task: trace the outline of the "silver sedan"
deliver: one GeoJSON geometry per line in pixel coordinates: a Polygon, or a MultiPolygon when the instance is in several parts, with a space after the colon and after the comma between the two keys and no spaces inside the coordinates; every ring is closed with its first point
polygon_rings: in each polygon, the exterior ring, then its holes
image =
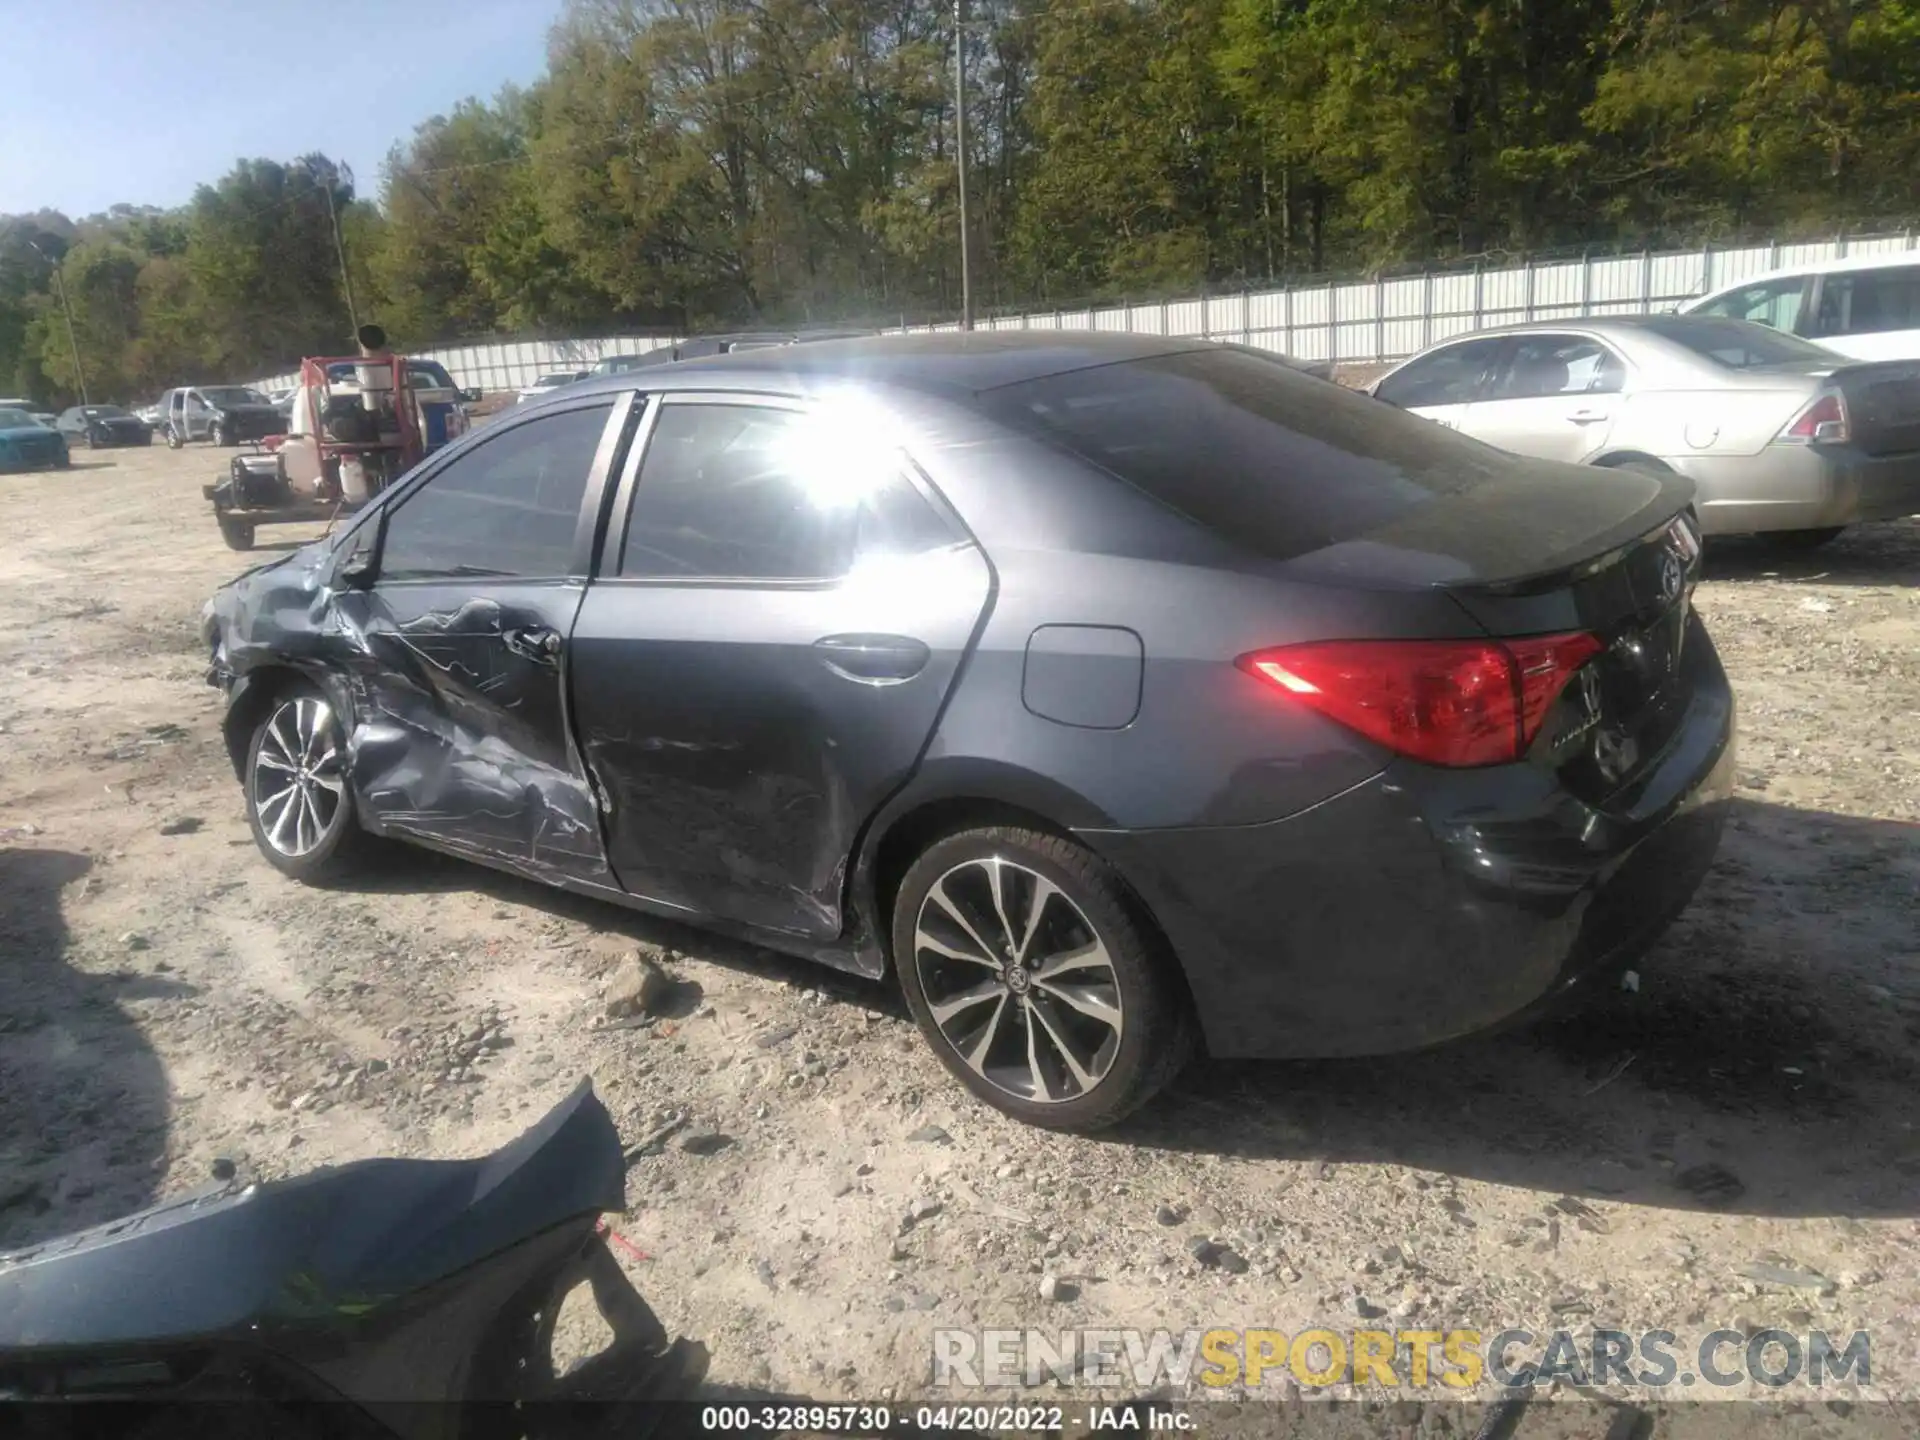
{"type": "Polygon", "coordinates": [[[1479,332],[1435,345],[1389,372],[1370,388],[1376,397],[1513,452],[1561,462],[1679,472],[1695,483],[1697,511],[1704,534],[1763,533],[1803,546],[1824,543],[1852,523],[1920,514],[1920,362],[1857,363],[1810,342],[1746,321],[1700,316],[1658,315],[1543,322],[1479,332]]]}

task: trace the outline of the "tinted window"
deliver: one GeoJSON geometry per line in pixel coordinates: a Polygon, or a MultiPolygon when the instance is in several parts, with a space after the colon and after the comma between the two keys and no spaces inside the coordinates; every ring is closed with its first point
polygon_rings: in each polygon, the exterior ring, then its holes
{"type": "Polygon", "coordinates": [[[1467,342],[1447,347],[1412,362],[1385,379],[1375,392],[1378,398],[1403,409],[1467,403],[1474,399],[1480,382],[1503,342],[1493,339],[1467,342]]]}
{"type": "Polygon", "coordinates": [[[1515,399],[1618,392],[1625,382],[1624,364],[1600,343],[1569,336],[1537,335],[1518,338],[1504,374],[1492,393],[1493,399],[1515,399]]]}
{"type": "Polygon", "coordinates": [[[198,392],[211,405],[220,406],[266,403],[264,396],[252,390],[240,387],[219,387],[198,392]]]}
{"type": "Polygon", "coordinates": [[[29,413],[15,409],[0,409],[0,429],[5,429],[31,427],[36,423],[29,413]]]}
{"type": "Polygon", "coordinates": [[[1812,334],[1836,336],[1920,329],[1920,267],[1902,268],[1829,275],[1822,283],[1820,305],[1812,334]]]}
{"type": "Polygon", "coordinates": [[[1458,494],[1511,471],[1512,457],[1402,411],[1277,364],[1224,350],[1182,353],[1087,369],[985,392],[980,403],[998,420],[1047,438],[1218,534],[1277,558],[1288,558],[1382,527],[1439,496],[1458,494]]]}
{"type": "Polygon", "coordinates": [[[467,574],[540,578],[567,575],[572,568],[574,536],[589,474],[612,403],[545,416],[508,429],[461,455],[406,498],[387,521],[379,568],[381,579],[467,574]]]}
{"type": "Polygon", "coordinates": [[[1764,366],[1818,363],[1831,365],[1837,361],[1835,353],[1806,340],[1748,322],[1690,315],[1652,317],[1639,322],[1645,329],[1723,367],[1737,370],[1764,366]]]}
{"type": "Polygon", "coordinates": [[[823,580],[843,577],[857,558],[879,554],[916,554],[950,543],[955,538],[927,501],[899,472],[897,459],[818,416],[768,407],[729,405],[667,405],[661,411],[643,462],[620,562],[624,576],[823,580]]]}
{"type": "Polygon", "coordinates": [[[1699,315],[1745,320],[1788,332],[1795,329],[1800,316],[1806,285],[1805,277],[1794,277],[1758,283],[1736,290],[1692,312],[1699,315]]]}

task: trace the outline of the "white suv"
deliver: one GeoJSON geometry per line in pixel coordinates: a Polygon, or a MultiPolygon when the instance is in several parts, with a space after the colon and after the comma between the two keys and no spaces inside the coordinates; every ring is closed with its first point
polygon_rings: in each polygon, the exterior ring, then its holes
{"type": "Polygon", "coordinates": [[[1840,260],[1774,273],[1733,284],[1682,306],[1680,312],[1751,320],[1810,339],[1843,355],[1866,361],[1920,359],[1920,251],[1840,260]]]}

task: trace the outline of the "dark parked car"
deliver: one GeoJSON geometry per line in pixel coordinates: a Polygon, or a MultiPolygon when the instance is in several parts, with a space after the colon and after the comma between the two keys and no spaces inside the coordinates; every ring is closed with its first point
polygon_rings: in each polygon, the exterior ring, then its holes
{"type": "Polygon", "coordinates": [[[82,443],[91,448],[145,445],[152,444],[152,429],[137,416],[121,407],[113,405],[87,405],[68,408],[57,417],[57,427],[70,443],[82,443]]]}
{"type": "Polygon", "coordinates": [[[974,334],[872,339],[774,349],[588,381],[503,418],[425,463],[330,538],[240,579],[210,600],[203,621],[214,681],[228,690],[226,737],[260,849],[288,875],[321,878],[371,833],[402,836],[574,890],[726,930],[875,977],[892,969],[932,1047],[973,1092],[1020,1118],[1067,1129],[1109,1124],[1165,1084],[1199,1039],[1217,1056],[1348,1056],[1422,1046],[1505,1022],[1635,958],[1685,905],[1716,852],[1733,761],[1734,699],[1691,599],[1700,553],[1682,479],[1526,461],[1231,347],[1150,338],[974,334]]]}
{"type": "Polygon", "coordinates": [[[67,443],[58,431],[39,422],[30,411],[0,406],[0,472],[45,468],[66,468],[70,462],[67,443]]]}
{"type": "Polygon", "coordinates": [[[192,440],[205,439],[217,446],[227,447],[285,432],[286,416],[261,393],[245,386],[180,387],[164,393],[160,402],[163,412],[162,431],[170,448],[178,449],[192,440]]]}

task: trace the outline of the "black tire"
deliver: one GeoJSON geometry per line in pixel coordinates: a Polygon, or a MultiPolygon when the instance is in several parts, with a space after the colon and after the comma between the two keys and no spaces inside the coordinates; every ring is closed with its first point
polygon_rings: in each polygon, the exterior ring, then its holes
{"type": "MultiPolygon", "coordinates": [[[[301,882],[323,884],[350,872],[368,838],[358,825],[346,776],[346,739],[328,701],[315,686],[298,682],[276,693],[256,724],[248,746],[244,785],[244,801],[251,831],[261,853],[276,869],[301,882]],[[275,777],[285,769],[273,761],[302,747],[287,738],[298,734],[299,706],[320,707],[315,731],[328,739],[333,760],[315,768],[316,776],[322,769],[341,786],[337,801],[322,818],[315,809],[287,816],[267,798],[275,790],[275,777]],[[276,822],[289,821],[295,826],[306,824],[309,817],[317,823],[317,840],[304,847],[297,842],[305,837],[295,830],[296,840],[291,846],[274,839],[276,822]],[[263,762],[263,749],[273,752],[263,762]]],[[[283,836],[289,832],[284,822],[278,829],[283,836]]]]}
{"type": "Polygon", "coordinates": [[[231,446],[237,443],[231,436],[224,422],[216,421],[211,426],[209,432],[209,440],[214,446],[223,448],[231,446]]]}
{"type": "Polygon", "coordinates": [[[238,551],[247,551],[253,548],[256,536],[255,527],[251,522],[235,520],[222,516],[218,521],[222,538],[229,548],[238,551]]]}
{"type": "MultiPolygon", "coordinates": [[[[897,891],[891,921],[894,960],[902,991],[928,1043],[948,1070],[980,1099],[1016,1119],[1052,1130],[1092,1132],[1114,1125],[1152,1098],[1176,1077],[1195,1051],[1195,1029],[1189,1001],[1172,959],[1135,898],[1112,869],[1083,846],[1057,836],[1014,826],[962,830],[934,843],[909,867],[897,891]],[[1093,1086],[1061,1099],[1028,1099],[976,1070],[935,1020],[922,967],[951,968],[938,950],[921,951],[916,942],[919,919],[937,882],[970,873],[969,862],[1007,862],[1050,883],[1071,903],[1067,912],[1047,911],[1057,924],[1064,913],[1071,935],[1083,925],[1104,948],[1122,1021],[1106,1058],[1093,1086]]],[[[1005,1016],[1016,1057],[1020,1038],[1034,1023],[1029,1005],[1044,1002],[1037,979],[1008,992],[1005,1016]]],[[[1003,928],[1030,924],[1031,906],[1003,928]]],[[[1057,1019],[1068,1017],[1057,1001],[1045,1001],[1057,1019]]],[[[982,984],[996,985],[991,968],[982,984]]],[[[996,1008],[987,1024],[1003,1018],[996,1008]]],[[[1070,1079],[1064,1090],[1079,1089],[1070,1079]]]]}
{"type": "Polygon", "coordinates": [[[170,423],[165,430],[165,440],[168,447],[173,450],[180,450],[183,445],[183,440],[175,428],[170,423]]]}
{"type": "Polygon", "coordinates": [[[1811,552],[1824,546],[1840,536],[1846,527],[1831,527],[1770,532],[1764,537],[1768,543],[1781,549],[1801,553],[1811,552]]]}

